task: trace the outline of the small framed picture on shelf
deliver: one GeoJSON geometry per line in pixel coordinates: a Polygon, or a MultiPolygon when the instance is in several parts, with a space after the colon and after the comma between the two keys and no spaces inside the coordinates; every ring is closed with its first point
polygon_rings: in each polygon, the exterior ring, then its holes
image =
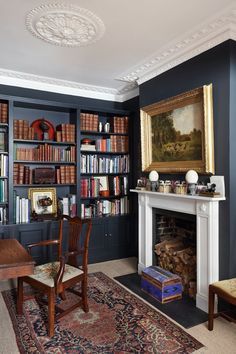
{"type": "Polygon", "coordinates": [[[31,209],[32,215],[52,215],[52,216],[56,215],[57,211],[57,207],[56,190],[55,188],[29,188],[28,195],[28,197],[31,201],[31,209]]]}
{"type": "Polygon", "coordinates": [[[108,176],[95,176],[97,177],[93,177],[98,180],[99,180],[99,195],[102,197],[108,197],[110,195],[109,186],[108,176]]]}

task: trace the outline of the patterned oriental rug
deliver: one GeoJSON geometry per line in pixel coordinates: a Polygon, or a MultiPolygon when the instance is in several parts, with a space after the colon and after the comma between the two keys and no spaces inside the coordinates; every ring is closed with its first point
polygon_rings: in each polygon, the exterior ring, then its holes
{"type": "MultiPolygon", "coordinates": [[[[37,294],[30,299],[24,302],[24,315],[19,317],[16,313],[16,289],[9,290],[2,293],[12,321],[20,353],[24,354],[31,353],[52,353],[59,354],[100,353],[104,354],[147,353],[163,354],[178,353],[191,353],[204,346],[160,313],[148,305],[101,272],[89,274],[89,313],[85,314],[80,308],[70,313],[56,323],[55,334],[52,338],[47,337],[46,327],[47,321],[47,306],[42,302],[37,294]]],[[[74,300],[74,295],[68,292],[66,301],[58,300],[60,306],[66,306],[74,300]]]]}

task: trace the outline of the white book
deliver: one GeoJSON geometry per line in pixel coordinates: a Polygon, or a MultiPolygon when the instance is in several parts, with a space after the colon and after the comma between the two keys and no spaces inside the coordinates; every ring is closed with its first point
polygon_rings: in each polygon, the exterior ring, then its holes
{"type": "Polygon", "coordinates": [[[19,219],[20,207],[20,198],[17,194],[16,199],[16,223],[19,223],[19,219]]]}
{"type": "Polygon", "coordinates": [[[20,208],[22,208],[21,213],[21,222],[24,223],[25,221],[24,216],[25,218],[25,198],[22,198],[21,201],[22,205],[21,203],[22,207],[20,208]]]}
{"type": "Polygon", "coordinates": [[[63,209],[63,213],[64,215],[68,215],[69,217],[69,201],[68,197],[63,197],[62,202],[63,209]]]}

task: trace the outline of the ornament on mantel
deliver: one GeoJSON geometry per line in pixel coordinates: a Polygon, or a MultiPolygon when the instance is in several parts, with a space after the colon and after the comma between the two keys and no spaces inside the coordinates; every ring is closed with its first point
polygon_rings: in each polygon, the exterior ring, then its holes
{"type": "Polygon", "coordinates": [[[157,191],[158,187],[158,183],[159,175],[157,171],[154,170],[150,172],[149,175],[149,179],[151,183],[151,191],[157,191]]]}
{"type": "Polygon", "coordinates": [[[189,194],[191,195],[195,195],[196,193],[198,178],[198,173],[194,170],[190,170],[186,173],[185,178],[185,179],[188,185],[189,194]]]}

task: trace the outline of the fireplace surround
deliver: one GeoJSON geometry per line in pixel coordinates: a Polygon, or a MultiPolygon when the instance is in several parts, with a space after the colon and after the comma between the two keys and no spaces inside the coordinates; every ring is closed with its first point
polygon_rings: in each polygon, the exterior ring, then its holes
{"type": "Polygon", "coordinates": [[[219,280],[219,202],[225,200],[224,196],[216,198],[174,194],[175,193],[162,193],[143,190],[133,190],[130,191],[138,194],[139,220],[139,233],[138,272],[140,273],[145,268],[152,265],[153,259],[153,225],[152,208],[156,208],[189,214],[196,215],[196,231],[197,253],[197,283],[196,306],[206,312],[208,311],[208,284],[219,280]]]}

